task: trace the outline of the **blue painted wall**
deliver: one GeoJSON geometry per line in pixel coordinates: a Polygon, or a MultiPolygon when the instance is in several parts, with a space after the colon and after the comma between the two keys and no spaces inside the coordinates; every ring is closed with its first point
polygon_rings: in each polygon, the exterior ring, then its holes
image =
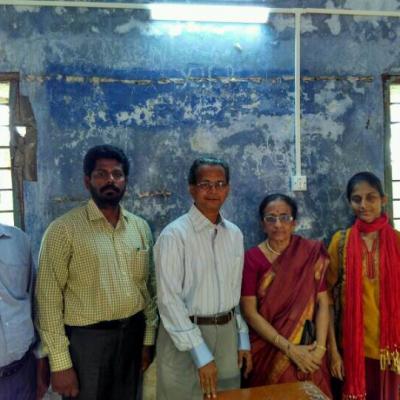
{"type": "MultiPolygon", "coordinates": [[[[148,22],[142,12],[118,10],[48,8],[1,6],[0,11],[0,72],[20,71],[22,92],[30,97],[38,124],[38,182],[26,184],[26,224],[37,251],[44,229],[57,216],[78,204],[87,197],[82,184],[82,158],[88,148],[101,142],[122,146],[133,164],[125,206],[149,221],[156,235],[169,222],[187,210],[190,204],[186,183],[187,172],[193,159],[201,155],[212,154],[225,158],[232,167],[232,190],[224,213],[244,230],[247,246],[256,244],[262,237],[257,218],[257,207],[265,192],[279,191],[290,193],[290,177],[294,172],[294,20],[292,16],[272,15],[267,25],[243,25],[148,22]]],[[[327,239],[337,227],[346,223],[349,216],[343,193],[346,181],[356,171],[369,169],[384,177],[384,134],[382,73],[397,73],[400,67],[400,19],[390,18],[315,15],[302,17],[302,153],[303,171],[308,177],[308,191],[294,194],[300,205],[299,232],[311,237],[327,239]]],[[[400,2],[391,0],[373,1],[350,0],[301,2],[286,0],[259,3],[276,7],[335,7],[398,10],[400,2]]]]}

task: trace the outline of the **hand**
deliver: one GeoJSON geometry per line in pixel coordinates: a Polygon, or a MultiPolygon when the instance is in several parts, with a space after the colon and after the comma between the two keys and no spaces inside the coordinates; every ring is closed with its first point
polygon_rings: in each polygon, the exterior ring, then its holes
{"type": "Polygon", "coordinates": [[[316,347],[316,343],[310,345],[295,345],[291,344],[288,351],[287,356],[296,364],[300,371],[304,373],[312,373],[318,370],[320,366],[320,362],[316,360],[312,353],[316,347]]]}
{"type": "Polygon", "coordinates": [[[244,367],[243,377],[247,378],[252,369],[252,359],[251,352],[246,350],[239,350],[238,353],[238,365],[239,369],[243,369],[241,368],[244,367]]]}
{"type": "Polygon", "coordinates": [[[215,361],[211,361],[211,362],[202,367],[198,369],[199,378],[200,380],[200,384],[203,394],[208,398],[216,398],[217,378],[217,369],[215,361]]]}
{"type": "Polygon", "coordinates": [[[334,350],[329,352],[330,366],[330,371],[332,376],[341,380],[343,380],[344,376],[344,368],[343,361],[338,351],[334,350]]]}
{"type": "Polygon", "coordinates": [[[75,370],[72,368],[70,368],[65,370],[53,372],[51,374],[51,385],[54,391],[63,396],[68,397],[76,397],[79,392],[79,388],[77,376],[75,370]]]}
{"type": "Polygon", "coordinates": [[[43,357],[45,358],[40,358],[36,360],[37,374],[37,381],[36,400],[41,400],[44,396],[48,389],[50,382],[50,375],[48,357],[43,357]]]}
{"type": "Polygon", "coordinates": [[[322,364],[322,360],[326,352],[326,350],[323,346],[319,346],[317,345],[316,347],[311,353],[315,362],[316,362],[320,365],[322,364]]]}
{"type": "Polygon", "coordinates": [[[142,372],[145,372],[151,364],[154,358],[154,346],[148,346],[144,345],[142,351],[142,364],[141,368],[142,372]]]}

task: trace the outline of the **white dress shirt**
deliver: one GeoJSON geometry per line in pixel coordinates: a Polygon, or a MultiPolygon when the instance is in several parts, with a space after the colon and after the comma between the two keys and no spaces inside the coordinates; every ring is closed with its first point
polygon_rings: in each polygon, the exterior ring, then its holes
{"type": "Polygon", "coordinates": [[[193,205],[189,212],[171,223],[163,230],[154,247],[154,253],[156,269],[158,306],[163,325],[171,337],[176,347],[181,351],[190,351],[197,366],[201,367],[211,361],[213,357],[202,337],[199,327],[190,321],[189,316],[207,316],[225,314],[234,308],[239,336],[239,349],[250,350],[247,326],[240,314],[238,305],[240,298],[244,252],[243,243],[243,236],[238,227],[221,216],[219,223],[214,224],[210,221],[193,205]]]}

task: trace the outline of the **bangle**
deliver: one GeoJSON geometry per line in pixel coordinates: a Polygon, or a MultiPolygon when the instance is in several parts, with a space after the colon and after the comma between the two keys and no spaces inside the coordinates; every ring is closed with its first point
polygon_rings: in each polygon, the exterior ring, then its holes
{"type": "Polygon", "coordinates": [[[273,343],[275,346],[279,346],[278,345],[280,341],[280,336],[278,332],[274,337],[273,339],[273,343]]]}
{"type": "Polygon", "coordinates": [[[321,345],[318,345],[317,343],[316,348],[323,349],[321,350],[326,351],[327,350],[325,346],[321,345]]]}

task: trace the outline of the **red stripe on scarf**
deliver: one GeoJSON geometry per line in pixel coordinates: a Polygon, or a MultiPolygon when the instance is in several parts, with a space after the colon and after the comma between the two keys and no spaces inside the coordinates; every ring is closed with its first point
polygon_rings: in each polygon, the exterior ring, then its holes
{"type": "Polygon", "coordinates": [[[389,355],[388,362],[382,364],[383,369],[399,370],[398,358],[396,362],[393,357],[399,348],[400,342],[400,252],[398,240],[394,229],[388,224],[388,215],[384,214],[369,224],[357,219],[350,232],[347,248],[344,297],[345,307],[343,318],[343,344],[345,377],[344,398],[363,398],[366,392],[365,381],[364,327],[363,320],[362,285],[362,272],[361,233],[367,233],[379,231],[380,255],[379,275],[380,295],[380,353],[389,355]]]}

